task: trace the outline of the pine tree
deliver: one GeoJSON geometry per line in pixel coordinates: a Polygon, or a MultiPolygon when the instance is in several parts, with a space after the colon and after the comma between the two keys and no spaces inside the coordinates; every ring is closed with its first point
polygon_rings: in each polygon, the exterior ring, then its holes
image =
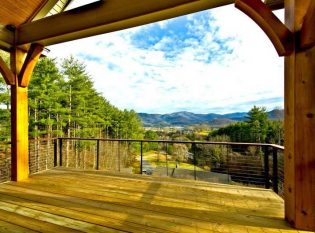
{"type": "MultiPolygon", "coordinates": [[[[10,87],[6,84],[4,79],[0,73],[0,141],[10,141],[10,126],[11,128],[10,119],[10,87]]],[[[9,54],[4,52],[5,51],[0,51],[0,56],[7,64],[9,67],[9,54]]]]}

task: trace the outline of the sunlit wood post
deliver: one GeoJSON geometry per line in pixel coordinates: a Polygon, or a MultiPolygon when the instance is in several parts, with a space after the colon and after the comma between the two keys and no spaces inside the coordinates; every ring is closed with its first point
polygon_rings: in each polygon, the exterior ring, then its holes
{"type": "Polygon", "coordinates": [[[300,229],[315,231],[315,47],[311,45],[315,42],[314,36],[315,24],[315,0],[285,0],[285,7],[286,25],[294,34],[294,49],[293,53],[285,58],[285,214],[287,221],[297,228],[300,229]],[[310,43],[301,44],[306,41],[310,41],[310,43]]]}
{"type": "Polygon", "coordinates": [[[285,56],[285,162],[285,218],[290,224],[299,229],[315,231],[315,45],[315,0],[285,0],[285,25],[281,22],[263,2],[259,0],[236,0],[234,5],[250,17],[262,28],[273,44],[280,56],[285,56]]]}
{"type": "Polygon", "coordinates": [[[10,54],[11,66],[11,70],[14,80],[11,84],[11,149],[12,153],[11,162],[11,180],[16,181],[22,180],[28,178],[29,172],[28,140],[28,87],[33,70],[38,60],[43,49],[43,46],[35,44],[30,46],[30,49],[26,52],[17,48],[13,48],[10,54]]]}
{"type": "Polygon", "coordinates": [[[11,60],[11,69],[14,75],[15,81],[15,85],[11,85],[11,149],[12,153],[11,160],[11,179],[14,181],[22,180],[27,178],[29,174],[29,170],[28,145],[28,100],[27,87],[20,87],[18,77],[22,67],[25,57],[25,53],[18,49],[13,49],[10,54],[11,60]]]}

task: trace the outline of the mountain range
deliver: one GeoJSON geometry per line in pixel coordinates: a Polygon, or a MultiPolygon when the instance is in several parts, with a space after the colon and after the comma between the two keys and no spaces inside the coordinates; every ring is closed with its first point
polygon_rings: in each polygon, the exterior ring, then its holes
{"type": "MultiPolygon", "coordinates": [[[[169,114],[159,114],[137,113],[142,121],[142,122],[145,127],[157,127],[180,126],[186,126],[198,124],[207,124],[211,126],[217,127],[221,127],[237,121],[242,121],[246,120],[247,112],[238,112],[226,114],[218,114],[214,113],[202,114],[196,114],[191,112],[181,111],[182,112],[177,112],[169,114]]],[[[268,112],[268,117],[273,120],[278,119],[283,119],[284,114],[283,110],[276,109],[268,112]]]]}

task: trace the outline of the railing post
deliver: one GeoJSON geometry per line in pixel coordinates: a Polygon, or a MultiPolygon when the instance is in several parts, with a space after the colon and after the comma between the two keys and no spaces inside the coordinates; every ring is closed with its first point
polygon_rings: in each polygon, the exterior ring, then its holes
{"type": "Polygon", "coordinates": [[[62,138],[59,138],[59,166],[62,167],[62,138]]]}
{"type": "Polygon", "coordinates": [[[140,144],[140,174],[142,174],[143,168],[143,141],[141,141],[140,144]]]}
{"type": "Polygon", "coordinates": [[[264,168],[265,184],[265,188],[268,189],[270,188],[270,184],[269,171],[269,148],[266,146],[264,146],[264,168]]]}
{"type": "Polygon", "coordinates": [[[168,163],[168,151],[167,153],[168,148],[168,144],[166,142],[165,146],[165,150],[166,162],[166,166],[167,178],[169,176],[168,163]]]}
{"type": "Polygon", "coordinates": [[[58,160],[57,156],[58,152],[57,154],[57,139],[54,139],[54,167],[57,167],[58,163],[57,158],[58,160]]]}
{"type": "Polygon", "coordinates": [[[31,143],[29,140],[28,145],[28,159],[29,157],[28,165],[28,169],[30,175],[31,173],[31,151],[30,146],[31,148],[31,143]]]}
{"type": "Polygon", "coordinates": [[[193,158],[194,166],[194,180],[198,179],[197,178],[196,175],[197,177],[196,170],[197,161],[196,158],[196,144],[194,143],[192,143],[193,158]]]}
{"type": "Polygon", "coordinates": [[[120,153],[120,143],[121,142],[117,141],[117,145],[118,149],[117,147],[118,155],[118,170],[120,173],[121,169],[121,160],[120,156],[121,158],[120,153]]]}
{"type": "Polygon", "coordinates": [[[230,168],[229,159],[230,150],[228,149],[232,148],[228,145],[226,145],[226,164],[227,162],[226,167],[226,169],[228,177],[228,182],[230,183],[232,180],[232,176],[230,172],[230,168]]]}
{"type": "Polygon", "coordinates": [[[99,170],[99,162],[100,156],[99,158],[100,150],[100,142],[98,139],[97,141],[96,156],[96,170],[99,170]]]}
{"type": "Polygon", "coordinates": [[[273,180],[272,178],[273,188],[274,192],[278,194],[278,149],[274,147],[273,150],[273,180]]]}

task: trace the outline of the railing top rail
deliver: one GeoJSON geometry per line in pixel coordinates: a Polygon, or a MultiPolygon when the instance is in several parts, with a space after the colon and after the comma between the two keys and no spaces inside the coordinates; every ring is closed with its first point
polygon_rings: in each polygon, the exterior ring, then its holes
{"type": "Polygon", "coordinates": [[[279,145],[274,144],[260,143],[250,143],[230,142],[223,142],[203,141],[189,141],[169,140],[156,140],[136,139],[113,139],[93,138],[80,138],[76,137],[76,138],[63,137],[59,137],[58,139],[71,140],[93,141],[106,141],[127,142],[141,142],[162,143],[170,143],[195,144],[203,144],[205,145],[209,144],[216,145],[225,145],[246,146],[267,146],[278,149],[283,150],[284,150],[284,147],[279,145]]]}

